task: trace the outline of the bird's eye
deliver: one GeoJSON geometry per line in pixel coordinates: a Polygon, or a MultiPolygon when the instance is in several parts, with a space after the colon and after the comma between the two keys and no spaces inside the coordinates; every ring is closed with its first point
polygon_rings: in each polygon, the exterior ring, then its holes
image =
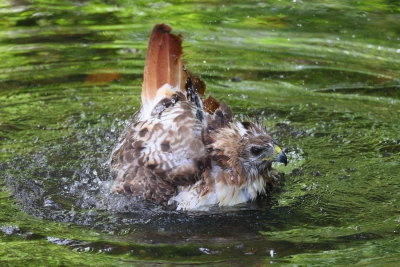
{"type": "Polygon", "coordinates": [[[260,155],[263,151],[263,148],[255,146],[251,147],[251,153],[256,156],[260,155]]]}

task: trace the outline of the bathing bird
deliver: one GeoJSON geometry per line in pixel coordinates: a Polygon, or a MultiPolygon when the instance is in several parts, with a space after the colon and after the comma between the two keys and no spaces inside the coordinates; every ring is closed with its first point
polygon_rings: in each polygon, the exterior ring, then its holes
{"type": "Polygon", "coordinates": [[[234,118],[231,107],[224,101],[219,101],[211,96],[205,97],[205,83],[186,68],[182,60],[182,37],[171,33],[172,28],[164,24],[159,24],[154,27],[151,35],[147,52],[141,96],[142,105],[139,111],[133,115],[117,142],[111,154],[110,163],[111,171],[114,181],[111,190],[116,193],[129,195],[163,205],[173,205],[179,210],[206,210],[214,206],[231,206],[254,200],[258,195],[267,194],[280,178],[278,172],[271,167],[273,162],[287,163],[286,155],[269,134],[263,125],[254,121],[239,121],[234,118]]]}

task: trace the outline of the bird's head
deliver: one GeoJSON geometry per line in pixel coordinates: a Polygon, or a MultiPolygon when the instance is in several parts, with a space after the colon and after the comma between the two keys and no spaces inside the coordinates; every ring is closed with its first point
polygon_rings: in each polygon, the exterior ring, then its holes
{"type": "Polygon", "coordinates": [[[287,165],[287,158],[285,154],[282,150],[272,138],[263,126],[256,123],[248,122],[232,122],[228,127],[222,128],[218,131],[214,137],[215,142],[212,144],[214,152],[216,156],[215,158],[219,165],[225,168],[233,167],[234,170],[247,180],[251,180],[268,176],[273,162],[279,162],[287,165]]]}
{"type": "Polygon", "coordinates": [[[285,154],[282,150],[267,132],[265,128],[254,123],[248,122],[241,122],[241,125],[237,126],[240,132],[241,137],[238,141],[237,158],[249,176],[257,176],[264,173],[271,168],[272,162],[279,162],[287,165],[287,158],[285,154]]]}

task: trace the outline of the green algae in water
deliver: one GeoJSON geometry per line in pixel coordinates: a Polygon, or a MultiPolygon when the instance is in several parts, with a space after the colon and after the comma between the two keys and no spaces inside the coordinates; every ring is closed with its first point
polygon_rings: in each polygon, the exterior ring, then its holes
{"type": "Polygon", "coordinates": [[[2,64],[0,72],[0,180],[2,191],[0,195],[0,263],[7,265],[138,265],[145,263],[259,264],[347,264],[395,265],[400,259],[399,241],[400,221],[400,180],[398,163],[400,159],[400,51],[399,4],[395,1],[228,1],[165,2],[147,1],[98,1],[78,2],[30,1],[0,1],[0,57],[2,64]],[[231,209],[206,213],[184,213],[166,210],[156,206],[140,205],[129,199],[109,195],[107,187],[110,182],[107,159],[115,140],[129,118],[140,107],[140,91],[147,44],[152,27],[164,21],[183,34],[187,66],[206,81],[209,92],[220,99],[225,98],[239,116],[259,116],[289,155],[289,166],[276,166],[285,176],[285,183],[269,197],[231,209]]]}

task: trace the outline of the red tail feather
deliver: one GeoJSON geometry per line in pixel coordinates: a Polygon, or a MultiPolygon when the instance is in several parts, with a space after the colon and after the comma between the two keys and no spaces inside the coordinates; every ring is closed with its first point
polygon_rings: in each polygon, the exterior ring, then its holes
{"type": "Polygon", "coordinates": [[[170,33],[171,27],[164,24],[159,24],[154,27],[150,40],[146,58],[146,63],[144,71],[144,80],[142,88],[142,101],[144,105],[151,104],[156,98],[158,89],[165,84],[169,84],[173,87],[180,87],[182,72],[181,60],[182,50],[182,39],[178,36],[170,33]]]}

